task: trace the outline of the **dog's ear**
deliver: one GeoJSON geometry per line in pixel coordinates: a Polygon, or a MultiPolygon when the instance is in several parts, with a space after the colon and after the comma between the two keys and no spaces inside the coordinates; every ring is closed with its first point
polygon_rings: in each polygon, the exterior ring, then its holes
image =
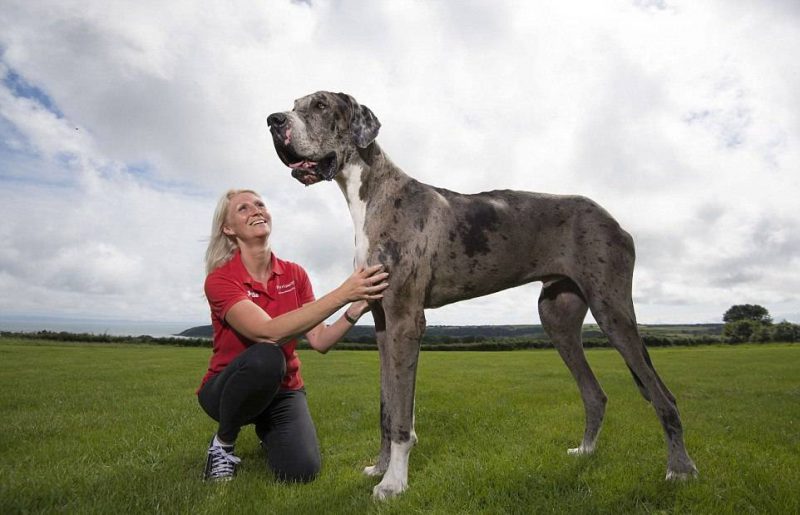
{"type": "Polygon", "coordinates": [[[359,148],[365,148],[373,142],[377,136],[381,125],[378,119],[368,107],[359,105],[353,97],[344,93],[337,93],[337,96],[348,106],[348,110],[350,114],[349,121],[349,125],[352,136],[355,143],[359,148]]]}

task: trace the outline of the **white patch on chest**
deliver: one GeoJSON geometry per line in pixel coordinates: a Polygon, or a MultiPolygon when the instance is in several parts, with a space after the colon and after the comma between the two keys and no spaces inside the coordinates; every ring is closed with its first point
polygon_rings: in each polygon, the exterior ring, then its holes
{"type": "Polygon", "coordinates": [[[440,193],[435,191],[436,199],[445,206],[449,206],[449,203],[447,199],[440,193]]]}
{"type": "Polygon", "coordinates": [[[508,205],[506,201],[501,199],[494,198],[490,198],[489,203],[497,209],[500,210],[504,210],[508,208],[508,205]]]}
{"type": "Polygon", "coordinates": [[[366,203],[359,198],[359,192],[362,183],[361,178],[363,171],[363,167],[353,164],[347,164],[339,174],[345,179],[344,185],[340,185],[347,199],[354,227],[355,245],[355,267],[366,266],[369,243],[365,230],[366,212],[366,203]]]}

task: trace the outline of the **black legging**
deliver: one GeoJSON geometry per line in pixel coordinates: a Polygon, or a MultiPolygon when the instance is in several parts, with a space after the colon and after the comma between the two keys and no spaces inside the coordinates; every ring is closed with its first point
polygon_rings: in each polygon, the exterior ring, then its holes
{"type": "Polygon", "coordinates": [[[268,464],[279,479],[289,481],[311,481],[320,470],[321,460],[315,428],[308,409],[304,390],[280,390],[286,366],[283,352],[276,345],[259,343],[250,346],[203,386],[198,395],[200,404],[206,413],[219,423],[217,435],[223,441],[234,443],[242,426],[253,423],[266,451],[268,464]]]}

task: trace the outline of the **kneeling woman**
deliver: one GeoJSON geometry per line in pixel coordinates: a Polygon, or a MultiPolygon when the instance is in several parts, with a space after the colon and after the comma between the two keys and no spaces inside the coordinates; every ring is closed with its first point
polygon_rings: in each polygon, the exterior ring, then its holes
{"type": "Polygon", "coordinates": [[[205,291],[210,307],[214,336],[212,357],[198,393],[199,402],[206,413],[220,424],[209,446],[204,479],[217,481],[231,479],[240,460],[232,452],[242,426],[253,424],[267,454],[268,465],[279,479],[290,481],[309,481],[320,471],[320,455],[316,432],[307,406],[296,348],[296,337],[305,334],[311,346],[322,354],[336,343],[369,307],[367,301],[381,299],[388,275],[378,266],[358,270],[336,289],[316,301],[306,272],[300,265],[277,258],[270,250],[271,216],[260,196],[251,190],[231,190],[220,199],[214,217],[211,237],[207,251],[205,291]],[[322,322],[349,302],[344,315],[330,326],[322,322]]]}

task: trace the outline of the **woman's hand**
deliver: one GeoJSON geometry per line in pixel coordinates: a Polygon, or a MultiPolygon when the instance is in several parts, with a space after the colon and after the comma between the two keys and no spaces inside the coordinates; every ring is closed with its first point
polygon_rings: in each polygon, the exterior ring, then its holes
{"type": "Polygon", "coordinates": [[[337,289],[340,295],[348,302],[379,300],[383,298],[383,291],[389,286],[386,280],[388,273],[383,271],[383,265],[374,265],[366,268],[362,267],[358,269],[337,289]]]}
{"type": "Polygon", "coordinates": [[[353,303],[346,310],[348,315],[352,318],[357,319],[367,312],[371,310],[371,307],[368,301],[361,300],[353,303]]]}
{"type": "Polygon", "coordinates": [[[380,300],[383,296],[383,292],[388,286],[386,280],[388,273],[382,271],[383,265],[377,265],[366,268],[359,268],[338,288],[332,292],[343,303],[352,302],[341,318],[331,325],[322,323],[305,333],[311,347],[320,352],[325,353],[342,338],[363,313],[370,310],[369,301],[380,300]]]}
{"type": "Polygon", "coordinates": [[[280,344],[301,334],[309,334],[309,341],[315,349],[324,352],[344,335],[350,323],[341,323],[336,331],[326,331],[326,336],[322,337],[320,328],[324,329],[322,322],[345,305],[352,302],[362,310],[367,301],[381,300],[383,292],[388,286],[386,279],[389,273],[383,272],[383,265],[377,265],[371,267],[358,269],[339,287],[316,301],[306,304],[301,308],[283,314],[273,319],[264,310],[248,299],[242,299],[231,307],[224,318],[236,331],[252,341],[263,341],[280,344]]]}

